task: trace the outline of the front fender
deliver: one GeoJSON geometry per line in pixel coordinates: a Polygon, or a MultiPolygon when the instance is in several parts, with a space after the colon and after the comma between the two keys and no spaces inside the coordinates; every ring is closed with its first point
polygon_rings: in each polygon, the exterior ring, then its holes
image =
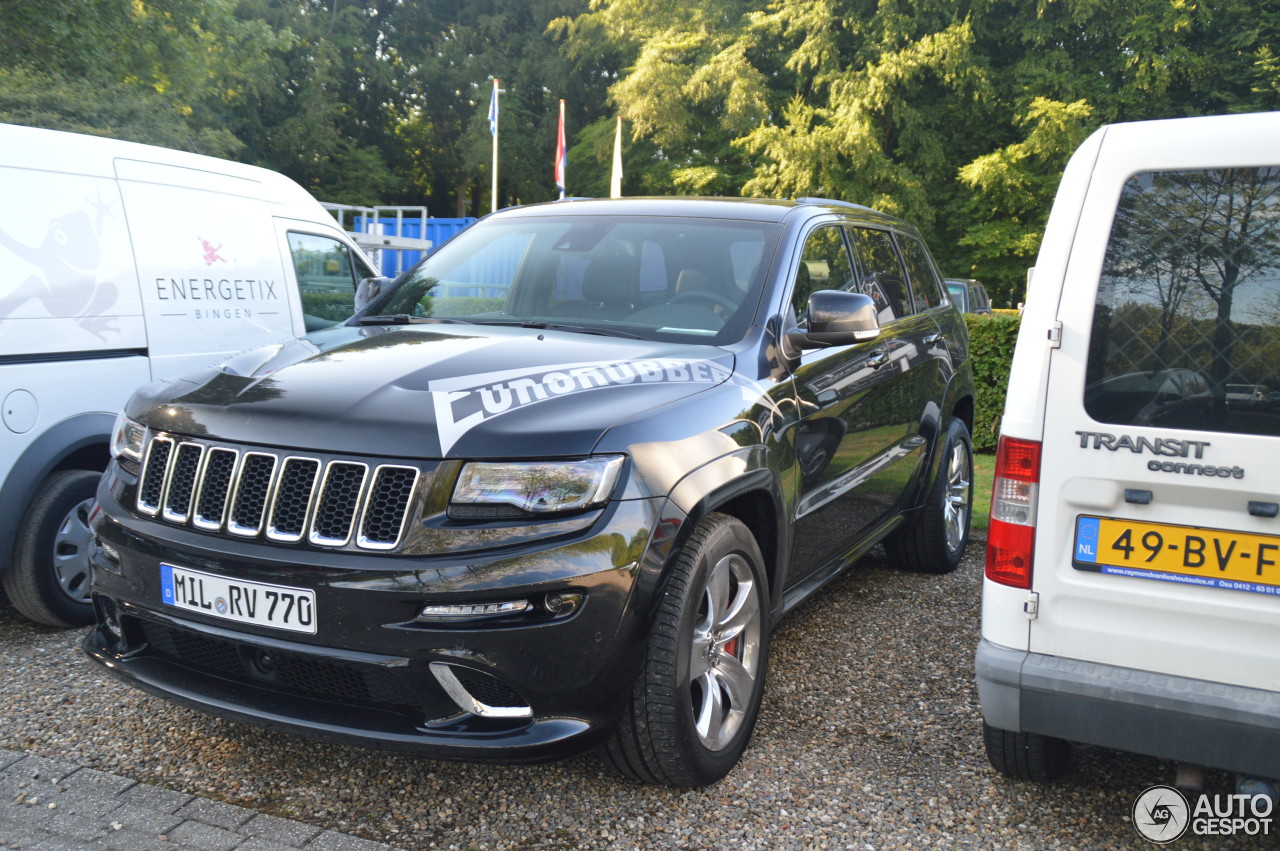
{"type": "Polygon", "coordinates": [[[104,469],[115,415],[103,412],[81,414],[61,421],[44,432],[24,450],[8,472],[0,488],[0,576],[8,568],[17,532],[28,505],[42,482],[53,472],[64,467],[68,459],[88,451],[96,460],[92,463],[76,464],[77,469],[104,469]]]}

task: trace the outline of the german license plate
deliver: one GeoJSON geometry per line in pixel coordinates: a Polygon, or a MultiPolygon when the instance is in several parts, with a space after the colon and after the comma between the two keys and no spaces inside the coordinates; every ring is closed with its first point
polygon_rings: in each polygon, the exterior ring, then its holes
{"type": "Polygon", "coordinates": [[[1223,530],[1085,516],[1078,516],[1075,535],[1073,566],[1080,570],[1275,595],[1280,594],[1280,537],[1223,530]]]}
{"type": "Polygon", "coordinates": [[[310,590],[228,578],[162,563],[160,569],[162,601],[169,606],[227,620],[304,633],[316,634],[314,591],[310,590]]]}

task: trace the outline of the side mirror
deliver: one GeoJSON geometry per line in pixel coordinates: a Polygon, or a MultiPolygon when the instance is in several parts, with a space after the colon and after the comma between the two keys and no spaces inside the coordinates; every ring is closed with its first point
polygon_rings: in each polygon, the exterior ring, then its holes
{"type": "Polygon", "coordinates": [[[375,277],[368,277],[360,281],[355,292],[354,305],[356,311],[361,310],[380,294],[385,287],[390,283],[391,279],[387,277],[379,276],[375,277]]]}
{"type": "Polygon", "coordinates": [[[865,294],[830,290],[823,290],[812,293],[807,306],[808,326],[807,330],[788,332],[785,337],[789,347],[797,351],[809,349],[849,345],[874,339],[880,335],[877,313],[873,299],[865,294]]]}

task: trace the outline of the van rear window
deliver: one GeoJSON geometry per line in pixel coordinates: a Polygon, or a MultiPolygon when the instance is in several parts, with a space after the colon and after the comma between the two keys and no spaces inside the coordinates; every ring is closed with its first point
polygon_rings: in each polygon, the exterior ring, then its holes
{"type": "Polygon", "coordinates": [[[1126,183],[1116,214],[1101,275],[1088,355],[1085,407],[1090,416],[1103,423],[1270,435],[1280,435],[1280,166],[1139,173],[1126,183]]]}

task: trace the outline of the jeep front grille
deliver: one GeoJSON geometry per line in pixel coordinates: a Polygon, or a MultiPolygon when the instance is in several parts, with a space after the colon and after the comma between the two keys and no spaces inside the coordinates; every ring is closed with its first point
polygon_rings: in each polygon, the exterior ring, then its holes
{"type": "Polygon", "coordinates": [[[262,538],[282,544],[306,542],[319,547],[336,548],[351,544],[367,550],[392,550],[401,542],[421,470],[414,466],[387,463],[372,465],[360,461],[277,454],[263,449],[243,449],[155,434],[148,445],[137,491],[136,508],[143,514],[209,532],[221,532],[243,538],[262,538]]]}

